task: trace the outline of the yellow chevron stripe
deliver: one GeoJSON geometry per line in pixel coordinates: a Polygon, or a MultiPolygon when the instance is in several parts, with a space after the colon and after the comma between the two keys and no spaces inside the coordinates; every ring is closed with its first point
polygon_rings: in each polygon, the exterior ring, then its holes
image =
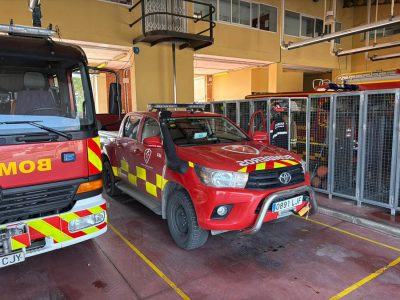
{"type": "Polygon", "coordinates": [[[113,166],[112,167],[113,175],[116,176],[118,176],[118,168],[113,166]]]}
{"type": "Polygon", "coordinates": [[[103,208],[102,208],[99,206],[91,208],[88,209],[88,211],[89,211],[93,214],[95,214],[100,213],[104,211],[103,208]]]}
{"type": "Polygon", "coordinates": [[[86,233],[87,234],[92,234],[100,230],[95,226],[92,227],[88,228],[82,230],[82,232],[86,233]]]}
{"type": "Polygon", "coordinates": [[[136,176],[141,179],[145,181],[146,181],[146,169],[136,166],[136,176]]]}
{"type": "Polygon", "coordinates": [[[153,184],[149,182],[146,182],[146,190],[147,192],[155,197],[157,197],[157,189],[156,185],[153,184]]]}
{"type": "Polygon", "coordinates": [[[246,173],[247,171],[247,167],[245,167],[237,171],[240,172],[246,173]]]}
{"type": "Polygon", "coordinates": [[[287,167],[286,165],[276,162],[274,162],[274,168],[278,168],[287,167]]]}
{"type": "Polygon", "coordinates": [[[15,240],[11,238],[11,248],[13,251],[16,250],[21,249],[26,247],[27,246],[23,244],[18,241],[15,240]]]}
{"type": "Polygon", "coordinates": [[[28,225],[37,231],[45,235],[46,236],[53,237],[53,239],[57,242],[62,242],[70,240],[74,239],[73,238],[66,235],[66,234],[62,233],[62,231],[54,227],[43,220],[35,220],[30,222],[29,221],[28,225]]]}
{"type": "Polygon", "coordinates": [[[137,176],[136,176],[133,174],[129,173],[128,176],[128,181],[133,185],[137,186],[137,176]]]}
{"type": "Polygon", "coordinates": [[[282,161],[291,165],[296,165],[300,163],[294,160],[282,160],[282,161]]]}
{"type": "Polygon", "coordinates": [[[266,168],[266,163],[260,163],[256,164],[256,170],[265,170],[266,168]]]}
{"type": "Polygon", "coordinates": [[[164,190],[166,183],[167,185],[168,180],[167,180],[164,178],[163,178],[161,190],[164,190]]]}
{"type": "Polygon", "coordinates": [[[93,164],[101,173],[102,170],[102,162],[100,158],[89,148],[88,149],[88,156],[89,162],[93,164]]]}
{"type": "Polygon", "coordinates": [[[129,171],[129,165],[127,161],[123,160],[121,160],[121,170],[128,173],[129,171]]]}
{"type": "Polygon", "coordinates": [[[97,137],[91,139],[98,145],[99,149],[100,147],[100,137],[99,136],[97,137]]]}
{"type": "Polygon", "coordinates": [[[73,213],[65,213],[67,214],[60,215],[60,218],[67,222],[69,222],[73,220],[75,220],[79,218],[80,218],[77,214],[73,213]]]}

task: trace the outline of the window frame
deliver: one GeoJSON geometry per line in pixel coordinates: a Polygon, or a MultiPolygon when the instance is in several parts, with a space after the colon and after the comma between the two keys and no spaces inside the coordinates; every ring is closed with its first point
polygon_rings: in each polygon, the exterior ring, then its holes
{"type": "Polygon", "coordinates": [[[134,4],[134,0],[130,0],[131,2],[131,4],[125,4],[116,2],[109,0],[97,0],[97,1],[109,4],[119,5],[120,6],[129,7],[129,8],[133,6],[134,4]]]}
{"type": "MultiPolygon", "coordinates": [[[[134,141],[138,141],[140,126],[142,120],[142,116],[135,114],[131,114],[127,116],[123,124],[124,126],[120,129],[122,130],[121,135],[122,139],[123,138],[129,139],[134,141]],[[136,138],[133,138],[129,136],[126,136],[126,127],[128,120],[130,123],[131,118],[137,118],[138,120],[138,124],[137,126],[139,127],[136,134],[136,138]]],[[[132,122],[131,123],[132,125],[132,122]]]]}

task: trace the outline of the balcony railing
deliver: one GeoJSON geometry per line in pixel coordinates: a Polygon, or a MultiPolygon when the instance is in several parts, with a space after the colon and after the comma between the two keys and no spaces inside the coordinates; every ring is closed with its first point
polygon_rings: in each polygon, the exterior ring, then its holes
{"type": "Polygon", "coordinates": [[[162,42],[171,42],[180,44],[180,49],[189,47],[197,50],[213,44],[213,29],[216,23],[212,20],[215,9],[212,5],[193,0],[139,0],[129,9],[130,13],[140,6],[140,16],[128,26],[133,27],[138,25],[141,26],[139,36],[134,39],[133,43],[143,42],[148,43],[152,46],[162,42]],[[201,16],[195,16],[188,14],[189,7],[196,5],[200,7],[204,7],[205,15],[201,16]]]}

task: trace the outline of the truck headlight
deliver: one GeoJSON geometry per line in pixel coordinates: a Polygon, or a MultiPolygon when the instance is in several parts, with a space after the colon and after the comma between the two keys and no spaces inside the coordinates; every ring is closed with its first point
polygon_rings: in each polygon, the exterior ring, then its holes
{"type": "Polygon", "coordinates": [[[82,230],[86,228],[101,224],[105,221],[106,215],[105,211],[102,212],[94,214],[84,217],[73,220],[68,223],[68,228],[69,232],[73,232],[82,230]]]}
{"type": "Polygon", "coordinates": [[[246,186],[248,179],[248,173],[234,172],[225,171],[212,169],[204,167],[198,166],[196,165],[195,169],[198,176],[202,183],[208,186],[214,187],[227,188],[243,188],[246,186]]]}

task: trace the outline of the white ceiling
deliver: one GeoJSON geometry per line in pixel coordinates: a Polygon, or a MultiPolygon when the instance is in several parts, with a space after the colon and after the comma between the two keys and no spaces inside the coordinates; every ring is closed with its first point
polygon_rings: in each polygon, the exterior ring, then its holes
{"type": "Polygon", "coordinates": [[[242,69],[260,67],[264,67],[272,63],[272,62],[256,60],[244,59],[228,57],[217,56],[198,54],[194,54],[194,75],[213,75],[218,73],[222,73],[242,69]]]}
{"type": "Polygon", "coordinates": [[[63,40],[63,42],[68,42],[80,46],[85,52],[89,62],[89,65],[94,66],[98,66],[106,63],[106,68],[113,69],[123,69],[129,66],[129,61],[131,54],[131,47],[129,47],[114,45],[94,43],[70,40],[63,40]]]}

